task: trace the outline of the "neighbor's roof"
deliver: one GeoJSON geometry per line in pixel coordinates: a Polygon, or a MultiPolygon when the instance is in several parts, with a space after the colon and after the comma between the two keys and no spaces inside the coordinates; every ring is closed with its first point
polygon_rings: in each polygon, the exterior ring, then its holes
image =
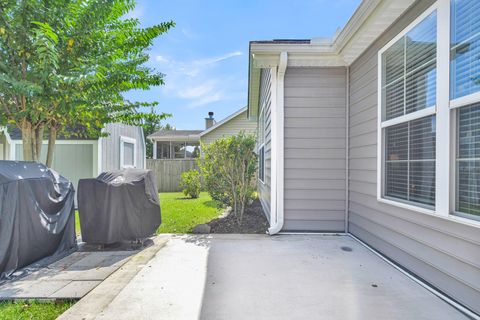
{"type": "Polygon", "coordinates": [[[183,139],[192,140],[199,140],[199,134],[203,131],[201,130],[160,130],[148,136],[149,139],[160,141],[179,140],[183,139]]]}
{"type": "Polygon", "coordinates": [[[229,121],[233,119],[239,115],[247,111],[247,107],[243,107],[243,108],[237,111],[230,115],[226,118],[216,123],[216,124],[205,130],[200,133],[200,137],[203,136],[208,133],[229,122],[229,121]]]}

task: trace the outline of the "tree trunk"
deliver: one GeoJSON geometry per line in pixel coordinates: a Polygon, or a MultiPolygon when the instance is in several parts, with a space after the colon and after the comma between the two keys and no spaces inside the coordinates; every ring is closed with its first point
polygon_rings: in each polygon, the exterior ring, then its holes
{"type": "Polygon", "coordinates": [[[40,125],[39,127],[35,129],[35,144],[34,146],[37,160],[40,161],[43,139],[44,125],[40,125]]]}
{"type": "Polygon", "coordinates": [[[21,128],[22,132],[23,152],[23,160],[26,161],[32,161],[34,160],[33,155],[32,134],[32,128],[31,123],[26,120],[24,120],[23,119],[21,128]]]}
{"type": "Polygon", "coordinates": [[[57,136],[57,129],[55,126],[51,126],[49,129],[49,136],[48,143],[47,156],[46,163],[47,167],[51,167],[53,162],[53,158],[55,147],[56,140],[57,136]]]}

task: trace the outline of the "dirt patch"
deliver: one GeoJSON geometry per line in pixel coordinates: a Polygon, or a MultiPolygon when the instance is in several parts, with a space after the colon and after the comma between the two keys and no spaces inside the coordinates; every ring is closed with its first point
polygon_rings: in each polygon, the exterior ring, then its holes
{"type": "Polygon", "coordinates": [[[233,213],[224,218],[218,218],[211,221],[207,224],[211,227],[210,233],[229,233],[252,234],[262,234],[266,233],[269,225],[267,220],[263,212],[262,207],[259,200],[255,200],[252,204],[247,206],[245,210],[244,216],[241,224],[239,224],[237,219],[233,213]]]}

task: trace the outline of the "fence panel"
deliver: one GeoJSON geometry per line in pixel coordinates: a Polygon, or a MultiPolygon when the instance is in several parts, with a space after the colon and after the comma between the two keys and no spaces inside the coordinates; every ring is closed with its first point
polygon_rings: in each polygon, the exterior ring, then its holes
{"type": "Polygon", "coordinates": [[[180,191],[179,185],[181,180],[181,174],[186,171],[193,169],[199,170],[196,160],[192,159],[147,159],[146,167],[154,172],[156,176],[157,184],[159,192],[169,192],[180,191]]]}

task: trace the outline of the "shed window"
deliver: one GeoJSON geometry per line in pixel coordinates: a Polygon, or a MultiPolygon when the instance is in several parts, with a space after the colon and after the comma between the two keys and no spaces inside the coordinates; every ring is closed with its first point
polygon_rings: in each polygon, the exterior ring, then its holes
{"type": "Polygon", "coordinates": [[[436,57],[437,53],[436,36],[436,10],[425,18],[391,45],[384,49],[381,55],[381,105],[381,124],[384,150],[382,167],[383,175],[382,197],[389,198],[418,205],[433,207],[435,203],[435,155],[436,125],[435,121],[436,89],[436,57]]]}
{"type": "Polygon", "coordinates": [[[120,137],[120,167],[123,168],[135,168],[136,166],[136,140],[131,138],[124,137],[120,137]]]}

